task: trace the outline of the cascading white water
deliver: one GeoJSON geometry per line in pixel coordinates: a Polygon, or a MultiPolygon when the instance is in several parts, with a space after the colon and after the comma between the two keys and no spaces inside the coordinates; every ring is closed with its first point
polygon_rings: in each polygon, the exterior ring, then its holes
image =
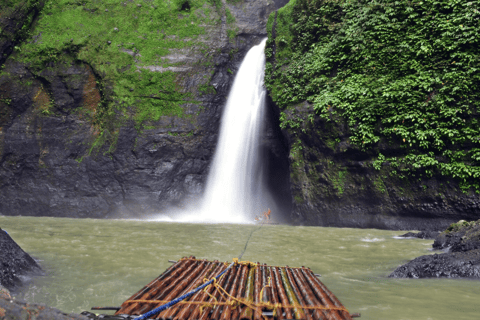
{"type": "Polygon", "coordinates": [[[208,178],[201,210],[193,216],[189,216],[188,221],[246,223],[252,223],[254,214],[260,215],[268,209],[261,207],[261,202],[264,197],[263,183],[260,162],[259,144],[264,122],[264,106],[266,93],[264,87],[264,74],[265,60],[264,51],[266,39],[258,45],[249,50],[241,65],[229,94],[222,118],[219,139],[208,178]]]}
{"type": "Polygon", "coordinates": [[[264,197],[263,183],[260,162],[259,144],[264,122],[264,108],[266,93],[264,86],[264,78],[265,58],[264,51],[266,38],[260,44],[250,49],[243,61],[237,74],[230,92],[228,98],[222,119],[219,140],[208,179],[202,208],[200,216],[202,220],[224,222],[252,222],[254,214],[261,215],[268,208],[261,208],[261,201],[264,197]]]}
{"type": "Polygon", "coordinates": [[[264,51],[266,38],[260,44],[250,49],[243,61],[233,83],[222,117],[219,135],[219,139],[209,174],[203,199],[200,206],[196,208],[189,208],[185,211],[173,213],[172,219],[168,216],[163,215],[155,220],[166,221],[214,223],[254,223],[254,216],[261,216],[268,208],[268,204],[272,205],[271,197],[264,187],[260,153],[260,140],[262,133],[265,113],[264,108],[266,93],[264,86],[264,76],[265,60],[264,51]]]}

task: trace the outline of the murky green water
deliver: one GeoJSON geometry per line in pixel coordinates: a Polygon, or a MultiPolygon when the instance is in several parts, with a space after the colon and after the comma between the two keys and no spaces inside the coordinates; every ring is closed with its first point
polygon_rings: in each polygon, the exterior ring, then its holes
{"type": "MultiPolygon", "coordinates": [[[[39,261],[48,275],[35,279],[24,297],[31,302],[39,302],[54,306],[66,312],[81,312],[93,306],[117,306],[170,266],[168,259],[175,260],[183,256],[194,255],[198,258],[217,259],[226,262],[239,255],[251,230],[258,226],[185,224],[144,221],[125,221],[20,217],[0,217],[0,227],[6,229],[16,242],[39,261]]],[[[414,319],[480,319],[480,281],[437,279],[420,280],[390,279],[386,277],[395,267],[414,257],[430,253],[432,240],[400,239],[392,238],[402,233],[383,230],[277,226],[265,226],[260,230],[254,233],[242,260],[259,261],[271,265],[308,266],[316,273],[322,273],[322,280],[351,312],[360,312],[363,319],[383,319],[387,320],[414,319]]]]}

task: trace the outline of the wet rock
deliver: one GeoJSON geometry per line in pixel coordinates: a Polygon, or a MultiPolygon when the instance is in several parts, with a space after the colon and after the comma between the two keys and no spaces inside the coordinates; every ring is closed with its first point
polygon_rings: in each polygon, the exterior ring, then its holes
{"type": "Polygon", "coordinates": [[[86,320],[90,319],[82,315],[74,314],[73,313],[69,314],[63,312],[57,309],[38,304],[31,304],[19,299],[12,298],[8,293],[1,294],[2,290],[0,285],[0,319],[5,320],[22,320],[26,319],[37,320],[86,320]]]}
{"type": "Polygon", "coordinates": [[[480,249],[480,220],[471,222],[467,222],[463,220],[451,225],[447,230],[438,235],[433,245],[433,249],[448,249],[453,252],[463,252],[476,249],[480,249]]]}
{"type": "Polygon", "coordinates": [[[434,239],[441,233],[437,231],[422,231],[417,233],[411,232],[405,233],[407,234],[400,235],[400,237],[410,238],[429,239],[434,239]]]}
{"type": "Polygon", "coordinates": [[[0,66],[2,65],[13,51],[14,47],[19,43],[25,39],[17,36],[18,32],[24,27],[29,28],[38,14],[42,9],[45,3],[45,0],[38,1],[33,5],[24,0],[15,1],[15,10],[6,10],[4,6],[12,5],[4,1],[0,5],[0,11],[2,15],[0,19],[0,43],[0,66]],[[8,12],[8,15],[4,15],[4,12],[8,12]]]}
{"type": "Polygon", "coordinates": [[[390,278],[476,278],[480,279],[480,249],[465,252],[445,253],[421,256],[413,260],[408,263],[397,268],[394,272],[389,275],[390,278]]]}
{"type": "Polygon", "coordinates": [[[437,236],[433,245],[434,249],[444,249],[449,251],[445,253],[421,256],[399,267],[388,276],[394,278],[475,278],[480,279],[480,220],[471,222],[460,221],[451,225],[448,229],[437,236]]]}
{"type": "Polygon", "coordinates": [[[41,274],[41,268],[32,257],[31,257],[24,251],[16,243],[4,230],[0,229],[0,285],[11,291],[20,287],[23,283],[24,276],[41,274]]]}

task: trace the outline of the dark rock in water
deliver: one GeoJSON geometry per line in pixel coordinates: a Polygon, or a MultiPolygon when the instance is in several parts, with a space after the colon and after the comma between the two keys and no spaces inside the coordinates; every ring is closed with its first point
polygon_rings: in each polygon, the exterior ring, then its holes
{"type": "Polygon", "coordinates": [[[58,320],[88,320],[88,318],[84,316],[76,314],[66,314],[57,309],[37,304],[30,304],[25,301],[12,298],[8,292],[0,286],[0,319],[9,320],[17,319],[58,320]]]}
{"type": "MultiPolygon", "coordinates": [[[[442,277],[451,278],[475,278],[480,279],[480,220],[476,221],[468,222],[462,220],[449,226],[446,231],[438,234],[433,245],[433,249],[448,249],[449,252],[438,254],[421,256],[397,268],[389,277],[396,278],[438,278],[442,277]]],[[[402,236],[412,236],[410,232],[402,236]]]]}
{"type": "Polygon", "coordinates": [[[422,231],[417,233],[411,232],[405,234],[399,236],[401,237],[409,238],[408,237],[423,239],[435,239],[440,233],[441,232],[433,231],[422,231]]]}
{"type": "Polygon", "coordinates": [[[23,275],[34,274],[41,274],[41,269],[37,262],[18,246],[15,242],[4,230],[0,229],[0,286],[3,286],[9,290],[14,290],[23,284],[21,278],[23,275]]]}
{"type": "Polygon", "coordinates": [[[476,249],[480,249],[480,220],[476,221],[468,222],[462,220],[458,222],[453,224],[444,232],[438,235],[433,245],[433,249],[444,249],[449,248],[453,252],[463,252],[476,249]]]}
{"type": "Polygon", "coordinates": [[[480,279],[480,249],[463,252],[451,252],[447,253],[421,256],[413,260],[408,263],[397,268],[393,273],[388,276],[391,278],[476,278],[480,279]]]}

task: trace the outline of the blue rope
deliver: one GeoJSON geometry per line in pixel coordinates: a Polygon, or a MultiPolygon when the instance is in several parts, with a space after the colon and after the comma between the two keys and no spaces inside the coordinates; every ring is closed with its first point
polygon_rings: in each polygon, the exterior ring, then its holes
{"type": "Polygon", "coordinates": [[[233,261],[224,271],[206,283],[191,291],[182,296],[175,299],[144,314],[134,319],[135,320],[144,320],[152,316],[154,316],[166,309],[191,296],[204,288],[212,283],[212,282],[220,277],[235,264],[234,263],[233,261]]]}

